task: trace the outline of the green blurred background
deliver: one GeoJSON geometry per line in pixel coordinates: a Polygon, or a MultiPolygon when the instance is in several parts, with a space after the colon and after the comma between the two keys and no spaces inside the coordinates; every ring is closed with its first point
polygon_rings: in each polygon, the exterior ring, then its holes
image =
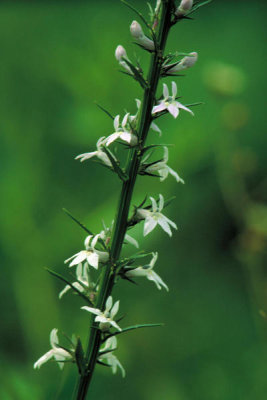
{"type": "MultiPolygon", "coordinates": [[[[267,392],[267,323],[262,312],[267,311],[267,276],[264,261],[267,230],[265,141],[264,132],[266,81],[266,36],[265,19],[267,7],[263,1],[216,1],[197,12],[195,21],[185,21],[174,28],[168,42],[168,51],[199,51],[199,63],[176,81],[184,104],[203,100],[204,105],[194,109],[195,117],[183,112],[176,121],[168,116],[158,122],[164,133],[161,140],[152,132],[150,142],[173,143],[169,163],[186,181],[185,185],[177,184],[171,176],[162,184],[155,178],[139,177],[134,199],[136,204],[145,194],[177,197],[165,214],[177,222],[179,229],[170,240],[159,228],[142,241],[142,247],[149,251],[160,251],[156,270],[170,287],[170,293],[157,291],[152,283],[141,281],[137,287],[124,281],[117,285],[114,296],[121,299],[121,312],[127,314],[123,325],[151,322],[165,322],[165,327],[133,332],[121,337],[117,354],[127,373],[125,380],[103,367],[97,367],[89,398],[159,400],[264,400],[267,392]]],[[[86,340],[88,319],[79,309],[82,301],[69,293],[59,302],[57,293],[64,287],[44,270],[46,266],[67,275],[63,260],[81,249],[85,233],[61,212],[64,206],[96,232],[100,231],[102,218],[109,225],[115,213],[120,184],[114,175],[93,162],[79,163],[73,159],[78,154],[93,150],[98,137],[112,133],[112,123],[95,105],[95,100],[115,114],[127,109],[135,113],[134,98],[142,96],[139,86],[120,73],[113,52],[118,43],[124,45],[131,60],[136,54],[146,69],[149,57],[132,44],[128,26],[136,17],[118,1],[89,1],[8,1],[0,3],[1,89],[0,93],[1,225],[1,272],[0,297],[2,306],[0,364],[0,398],[4,400],[44,399],[70,399],[76,379],[75,365],[67,365],[62,373],[54,363],[44,365],[39,372],[32,369],[33,362],[49,349],[49,333],[55,326],[69,334],[75,332],[86,340]]],[[[146,2],[134,0],[132,4],[146,12],[146,2]]],[[[134,236],[141,240],[141,229],[136,229],[134,236]]]]}

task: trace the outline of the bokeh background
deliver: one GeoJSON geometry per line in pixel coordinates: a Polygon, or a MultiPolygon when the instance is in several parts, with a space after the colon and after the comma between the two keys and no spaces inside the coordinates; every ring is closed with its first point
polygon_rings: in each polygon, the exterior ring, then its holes
{"type": "MultiPolygon", "coordinates": [[[[137,331],[122,336],[117,354],[127,373],[126,380],[103,367],[97,367],[89,398],[157,400],[264,400],[267,392],[267,319],[267,272],[264,266],[264,249],[267,233],[265,137],[266,95],[266,3],[262,1],[216,1],[198,11],[194,21],[185,21],[174,28],[168,42],[168,51],[199,51],[199,63],[177,81],[183,104],[201,101],[205,104],[194,109],[195,117],[183,112],[176,121],[168,116],[158,122],[163,131],[162,140],[151,132],[150,143],[171,143],[169,164],[187,181],[185,185],[177,184],[171,176],[162,184],[155,178],[139,177],[134,198],[135,204],[147,195],[177,196],[165,213],[180,226],[171,241],[159,228],[143,240],[140,229],[132,232],[147,251],[159,251],[157,271],[170,287],[170,293],[160,292],[149,281],[140,281],[138,287],[123,281],[116,286],[114,296],[121,299],[121,311],[126,314],[124,325],[151,322],[164,322],[164,327],[137,331]]],[[[138,85],[119,72],[113,52],[118,43],[124,45],[131,59],[137,57],[146,70],[149,56],[132,44],[128,28],[135,15],[118,1],[20,1],[0,2],[0,98],[1,222],[0,243],[1,265],[0,297],[1,301],[0,398],[4,400],[23,400],[70,399],[76,379],[75,365],[67,365],[62,374],[55,363],[45,364],[39,372],[32,369],[33,362],[49,349],[49,333],[55,326],[69,334],[76,332],[86,341],[88,318],[79,310],[81,300],[70,294],[59,301],[58,293],[64,286],[43,269],[49,267],[62,274],[69,273],[62,261],[82,248],[85,233],[61,211],[64,206],[96,232],[101,229],[102,219],[109,225],[115,213],[120,184],[114,175],[94,162],[79,163],[73,159],[78,154],[93,150],[98,137],[112,133],[112,122],[95,106],[95,100],[114,114],[123,113],[124,109],[135,112],[135,98],[142,96],[138,85]]],[[[146,13],[146,2],[135,0],[131,2],[146,13]]]]}

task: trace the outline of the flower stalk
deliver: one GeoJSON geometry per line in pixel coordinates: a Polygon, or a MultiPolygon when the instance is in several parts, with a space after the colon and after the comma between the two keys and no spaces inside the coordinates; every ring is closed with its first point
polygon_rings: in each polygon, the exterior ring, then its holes
{"type": "MultiPolygon", "coordinates": [[[[128,176],[128,180],[124,182],[122,188],[117,210],[110,254],[110,262],[103,271],[101,281],[98,301],[97,302],[97,308],[102,310],[109,295],[111,294],[114,283],[114,276],[113,269],[116,262],[119,259],[127,227],[128,216],[134,187],[141,162],[142,152],[152,120],[152,111],[162,65],[163,61],[163,54],[171,24],[172,10],[172,0],[162,1],[162,10],[157,39],[158,45],[156,50],[151,56],[150,68],[148,78],[148,86],[144,92],[141,112],[139,120],[139,125],[137,129],[139,141],[139,147],[131,150],[131,154],[126,169],[126,173],[128,176]]],[[[101,341],[101,331],[93,328],[90,332],[89,342],[86,357],[88,361],[88,367],[83,376],[81,376],[78,384],[76,400],[84,400],[92,377],[101,341]]]]}
{"type": "MultiPolygon", "coordinates": [[[[138,242],[127,233],[128,229],[144,221],[144,236],[148,235],[158,224],[171,238],[173,229],[177,229],[177,225],[161,212],[171,200],[164,201],[164,197],[160,194],[158,200],[150,196],[151,205],[145,205],[146,199],[138,206],[134,206],[134,213],[129,217],[130,208],[136,180],[138,175],[148,175],[163,180],[170,174],[179,182],[184,183],[177,173],[168,166],[168,148],[163,145],[155,145],[145,146],[148,133],[151,129],[161,134],[160,128],[154,123],[155,119],[169,112],[174,118],[178,117],[180,109],[193,114],[190,109],[177,101],[177,84],[172,82],[172,95],[169,94],[168,86],[164,83],[162,97],[157,100],[156,95],[159,79],[190,67],[197,61],[197,53],[191,53],[180,61],[173,62],[174,55],[163,55],[170,28],[185,17],[177,13],[177,6],[175,0],[157,0],[154,12],[151,6],[151,23],[147,22],[142,15],[126,2],[122,0],[130,9],[134,10],[149,31],[150,37],[146,36],[141,26],[137,21],[133,21],[129,30],[139,46],[150,54],[150,65],[147,79],[143,75],[143,70],[138,66],[134,66],[127,56],[126,50],[120,45],[116,47],[115,56],[120,66],[124,68],[126,74],[137,81],[143,89],[143,100],[136,99],[137,109],[136,116],[126,112],[120,123],[120,116],[113,117],[109,112],[100,107],[112,119],[115,131],[107,137],[102,137],[97,141],[96,151],[81,154],[75,158],[82,162],[96,157],[100,163],[121,178],[122,185],[115,218],[110,227],[106,227],[99,233],[95,235],[67,211],[65,211],[87,234],[84,244],[85,249],[79,251],[64,262],[76,268],[76,280],[71,282],[55,272],[48,270],[51,274],[67,284],[59,294],[59,299],[70,290],[87,302],[82,308],[90,319],[90,326],[87,345],[84,349],[79,337],[74,337],[69,348],[59,345],[56,328],[52,329],[50,341],[52,348],[35,363],[34,367],[38,368],[53,357],[62,369],[65,362],[69,361],[77,364],[79,379],[73,395],[74,400],[85,400],[96,364],[108,365],[114,374],[119,368],[125,377],[124,369],[114,353],[117,347],[115,335],[142,327],[159,326],[159,324],[145,324],[122,328],[116,316],[119,310],[120,301],[112,299],[112,290],[119,277],[134,283],[134,279],[142,277],[154,282],[158,289],[164,288],[168,291],[168,287],[154,269],[158,256],[157,252],[133,255],[128,258],[121,258],[121,252],[125,241],[138,248],[138,242]],[[121,167],[120,162],[110,150],[114,143],[124,142],[128,156],[125,168],[121,167]],[[162,159],[146,163],[152,154],[151,150],[159,146],[163,147],[164,155],[162,159]],[[151,263],[143,265],[134,265],[141,258],[148,256],[152,254],[151,263]],[[96,281],[91,275],[99,274],[96,281]]],[[[193,1],[182,1],[178,12],[182,9],[186,13],[192,9],[193,1]]]]}

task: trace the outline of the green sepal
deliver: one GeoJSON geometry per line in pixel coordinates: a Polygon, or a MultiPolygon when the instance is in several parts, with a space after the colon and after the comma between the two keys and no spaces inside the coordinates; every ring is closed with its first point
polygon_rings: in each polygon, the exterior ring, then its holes
{"type": "Polygon", "coordinates": [[[120,331],[117,331],[107,336],[105,339],[106,340],[110,337],[118,335],[122,333],[124,333],[133,330],[143,328],[155,327],[164,326],[164,324],[162,323],[156,323],[154,324],[139,324],[131,326],[124,328],[120,331]]]}
{"type": "Polygon", "coordinates": [[[125,58],[122,58],[122,59],[127,65],[131,70],[136,81],[138,81],[143,89],[147,89],[148,85],[147,83],[140,72],[139,71],[130,61],[125,58]]]}
{"type": "Polygon", "coordinates": [[[109,159],[115,172],[116,172],[120,179],[125,182],[126,181],[129,179],[128,175],[122,170],[118,164],[117,160],[113,157],[112,153],[105,147],[102,148],[102,149],[105,153],[109,159]]]}
{"type": "Polygon", "coordinates": [[[78,369],[80,375],[83,375],[86,369],[86,363],[84,355],[84,352],[80,338],[77,338],[77,344],[75,350],[75,358],[78,369]]]}
{"type": "Polygon", "coordinates": [[[52,276],[54,276],[65,283],[70,286],[73,291],[74,291],[88,303],[92,306],[94,306],[94,305],[86,295],[85,295],[81,292],[69,281],[61,275],[52,270],[45,268],[52,276]]]}

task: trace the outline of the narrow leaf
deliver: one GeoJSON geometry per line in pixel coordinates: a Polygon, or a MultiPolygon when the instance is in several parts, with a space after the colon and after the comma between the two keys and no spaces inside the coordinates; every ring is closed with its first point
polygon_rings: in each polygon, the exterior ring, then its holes
{"type": "Polygon", "coordinates": [[[158,323],[154,324],[141,324],[130,326],[125,328],[120,331],[117,331],[107,336],[105,339],[108,339],[110,337],[133,330],[143,328],[155,327],[164,326],[164,324],[162,323],[158,323]]]}
{"type": "Polygon", "coordinates": [[[76,347],[75,352],[75,357],[77,365],[80,374],[81,376],[84,372],[86,368],[86,364],[85,360],[84,353],[82,345],[80,338],[78,338],[76,347]]]}
{"type": "Polygon", "coordinates": [[[93,306],[93,304],[86,295],[85,295],[81,292],[70,282],[65,278],[59,274],[54,271],[51,270],[47,268],[45,268],[49,273],[65,283],[71,287],[73,291],[74,291],[87,302],[91,305],[93,306]]]}
{"type": "Polygon", "coordinates": [[[104,146],[102,150],[105,152],[109,159],[111,163],[114,170],[122,181],[124,181],[124,182],[128,180],[128,175],[121,169],[116,160],[113,156],[111,152],[105,147],[104,146]]]}
{"type": "Polygon", "coordinates": [[[63,208],[63,211],[75,222],[84,230],[90,235],[93,235],[93,233],[81,222],[74,217],[67,209],[63,208]]]}
{"type": "Polygon", "coordinates": [[[108,111],[103,107],[97,103],[95,103],[97,106],[99,108],[113,120],[114,120],[114,118],[111,113],[108,112],[110,111],[108,111]]]}

